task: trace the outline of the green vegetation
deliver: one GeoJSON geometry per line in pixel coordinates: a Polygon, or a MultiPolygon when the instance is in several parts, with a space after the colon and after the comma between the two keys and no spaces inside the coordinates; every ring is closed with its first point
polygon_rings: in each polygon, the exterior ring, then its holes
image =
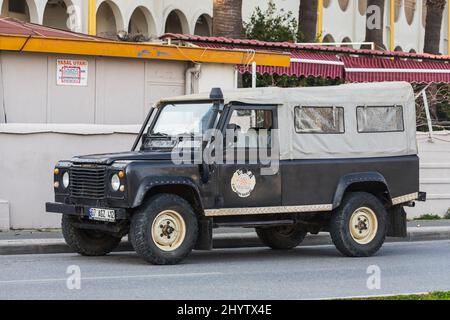
{"type": "Polygon", "coordinates": [[[360,300],[450,300],[450,292],[434,292],[430,293],[421,295],[401,295],[395,296],[381,297],[365,299],[357,299],[360,300]]]}
{"type": "Polygon", "coordinates": [[[300,42],[303,38],[302,34],[298,31],[298,24],[291,11],[285,13],[284,9],[277,10],[276,5],[272,2],[270,2],[266,10],[262,11],[260,7],[257,7],[251,17],[248,23],[244,23],[244,36],[248,39],[255,39],[263,41],[280,42],[300,42]]]}
{"type": "Polygon", "coordinates": [[[443,219],[438,215],[432,214],[426,214],[422,215],[414,219],[415,220],[439,220],[443,219]]]}

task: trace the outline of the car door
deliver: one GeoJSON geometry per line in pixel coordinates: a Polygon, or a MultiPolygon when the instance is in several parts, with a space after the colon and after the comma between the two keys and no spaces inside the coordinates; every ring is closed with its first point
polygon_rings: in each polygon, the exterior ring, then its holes
{"type": "Polygon", "coordinates": [[[223,124],[222,131],[224,138],[224,163],[218,167],[218,177],[221,207],[226,208],[237,208],[258,207],[277,206],[281,205],[281,176],[278,167],[279,152],[274,143],[278,139],[273,139],[278,128],[277,123],[277,106],[234,105],[229,107],[223,124]]]}

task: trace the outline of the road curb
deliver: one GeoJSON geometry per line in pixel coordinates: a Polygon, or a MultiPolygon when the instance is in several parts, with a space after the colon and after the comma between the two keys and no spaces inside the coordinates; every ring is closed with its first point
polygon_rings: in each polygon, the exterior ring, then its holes
{"type": "MultiPolygon", "coordinates": [[[[73,252],[66,244],[63,239],[26,239],[22,240],[0,240],[0,255],[40,254],[72,253],[73,252]]],[[[254,232],[248,232],[244,233],[235,233],[215,234],[213,241],[213,245],[215,249],[233,248],[258,247],[263,246],[254,232]]],[[[388,238],[386,242],[411,242],[441,240],[450,240],[450,227],[424,227],[422,228],[409,228],[407,238],[388,238]]],[[[328,245],[333,244],[328,233],[322,233],[317,235],[309,235],[302,244],[302,246],[328,245]]],[[[115,251],[118,252],[133,251],[132,244],[127,241],[123,241],[115,251]]]]}

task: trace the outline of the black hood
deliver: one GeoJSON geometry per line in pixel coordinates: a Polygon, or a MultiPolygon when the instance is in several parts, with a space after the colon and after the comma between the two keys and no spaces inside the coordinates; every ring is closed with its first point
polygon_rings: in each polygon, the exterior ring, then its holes
{"type": "Polygon", "coordinates": [[[140,160],[171,160],[171,152],[148,152],[136,151],[134,152],[127,152],[104,154],[99,154],[79,156],[74,157],[71,161],[74,163],[85,163],[102,164],[109,165],[116,161],[124,161],[131,160],[129,161],[140,160]]]}

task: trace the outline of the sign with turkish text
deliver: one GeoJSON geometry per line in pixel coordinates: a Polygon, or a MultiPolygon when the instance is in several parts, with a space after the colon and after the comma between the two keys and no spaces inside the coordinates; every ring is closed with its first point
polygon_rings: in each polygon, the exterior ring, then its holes
{"type": "Polygon", "coordinates": [[[86,60],[57,59],[57,86],[88,86],[88,61],[86,60]]]}

